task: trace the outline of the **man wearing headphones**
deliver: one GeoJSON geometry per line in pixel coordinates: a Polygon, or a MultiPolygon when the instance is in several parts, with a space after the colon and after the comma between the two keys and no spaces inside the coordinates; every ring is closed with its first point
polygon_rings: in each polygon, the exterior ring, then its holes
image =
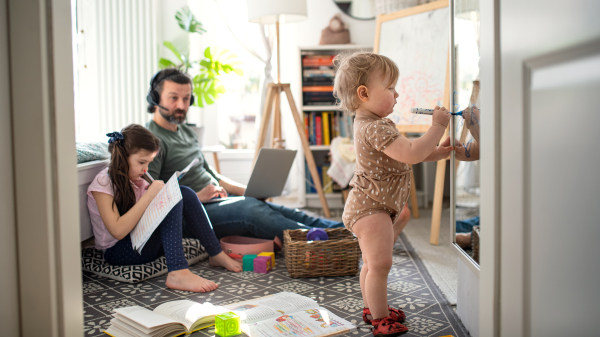
{"type": "MultiPolygon", "coordinates": [[[[201,161],[182,177],[179,183],[195,190],[201,202],[217,197],[224,197],[230,194],[242,196],[247,186],[238,183],[219,174],[207,163],[201,151],[195,132],[184,123],[188,109],[193,104],[192,81],[188,75],[176,69],[169,68],[161,71],[154,75],[150,83],[150,90],[147,96],[148,112],[154,114],[153,119],[145,126],[161,140],[161,150],[149,166],[149,172],[153,177],[166,181],[176,172],[186,167],[195,157],[201,161]]],[[[283,230],[288,229],[332,228],[343,227],[342,223],[320,218],[313,218],[300,211],[248,197],[242,199],[203,204],[217,237],[220,238],[232,235],[272,239],[276,236],[283,241],[283,230]]]]}

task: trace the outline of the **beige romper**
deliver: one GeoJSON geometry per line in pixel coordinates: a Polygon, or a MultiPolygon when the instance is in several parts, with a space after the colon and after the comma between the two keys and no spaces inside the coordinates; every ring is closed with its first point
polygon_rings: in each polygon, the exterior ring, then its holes
{"type": "Polygon", "coordinates": [[[381,118],[373,114],[368,117],[356,117],[354,122],[355,136],[354,140],[356,155],[356,167],[355,174],[350,183],[353,188],[350,192],[346,202],[342,218],[345,227],[351,231],[356,221],[368,215],[379,213],[386,213],[390,215],[393,224],[397,220],[402,209],[408,199],[410,188],[410,176],[411,170],[409,165],[395,160],[386,155],[383,150],[396,139],[401,136],[394,123],[390,119],[381,118]]]}

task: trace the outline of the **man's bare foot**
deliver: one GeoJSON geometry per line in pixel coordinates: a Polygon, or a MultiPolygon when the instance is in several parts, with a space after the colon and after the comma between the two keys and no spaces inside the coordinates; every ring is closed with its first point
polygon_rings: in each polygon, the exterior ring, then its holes
{"type": "Polygon", "coordinates": [[[218,285],[211,281],[205,279],[197,275],[192,273],[189,269],[181,269],[173,272],[169,272],[167,277],[166,284],[168,288],[188,291],[195,292],[209,292],[217,289],[218,285]]]}
{"type": "Polygon", "coordinates": [[[467,248],[471,246],[471,233],[456,233],[456,244],[460,246],[462,249],[467,248]]]}
{"type": "Polygon", "coordinates": [[[223,267],[230,271],[237,272],[241,272],[243,268],[242,267],[242,263],[237,261],[233,259],[222,251],[215,256],[209,258],[209,265],[214,266],[223,267]]]}

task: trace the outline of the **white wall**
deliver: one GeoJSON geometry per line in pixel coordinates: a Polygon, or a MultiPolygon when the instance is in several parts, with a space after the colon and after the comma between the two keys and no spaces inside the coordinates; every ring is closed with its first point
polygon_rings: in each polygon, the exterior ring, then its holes
{"type": "Polygon", "coordinates": [[[0,279],[0,323],[3,335],[10,336],[19,336],[19,309],[18,296],[16,230],[15,225],[14,198],[13,160],[10,103],[8,44],[7,35],[8,26],[5,0],[0,0],[0,120],[4,121],[0,125],[0,157],[4,159],[0,161],[0,170],[3,176],[3,186],[0,190],[0,267],[3,275],[0,279]]]}

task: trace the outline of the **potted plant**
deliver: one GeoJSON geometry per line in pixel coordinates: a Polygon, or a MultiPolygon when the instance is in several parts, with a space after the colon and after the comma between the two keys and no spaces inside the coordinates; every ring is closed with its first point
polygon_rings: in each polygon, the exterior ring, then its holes
{"type": "MultiPolygon", "coordinates": [[[[225,87],[221,84],[221,76],[232,73],[242,76],[244,72],[238,66],[242,63],[235,54],[225,48],[207,47],[204,51],[203,58],[198,60],[190,60],[189,55],[181,53],[170,41],[166,41],[162,44],[169,49],[176,57],[178,61],[174,62],[165,58],[160,58],[159,63],[159,68],[162,69],[170,67],[175,67],[189,74],[193,79],[193,92],[196,97],[194,104],[195,106],[204,107],[212,104],[226,91],[225,87]]],[[[177,11],[175,17],[180,27],[189,34],[202,34],[206,31],[187,6],[184,6],[181,10],[177,11]]],[[[189,51],[189,38],[188,40],[188,51],[189,51]]]]}

